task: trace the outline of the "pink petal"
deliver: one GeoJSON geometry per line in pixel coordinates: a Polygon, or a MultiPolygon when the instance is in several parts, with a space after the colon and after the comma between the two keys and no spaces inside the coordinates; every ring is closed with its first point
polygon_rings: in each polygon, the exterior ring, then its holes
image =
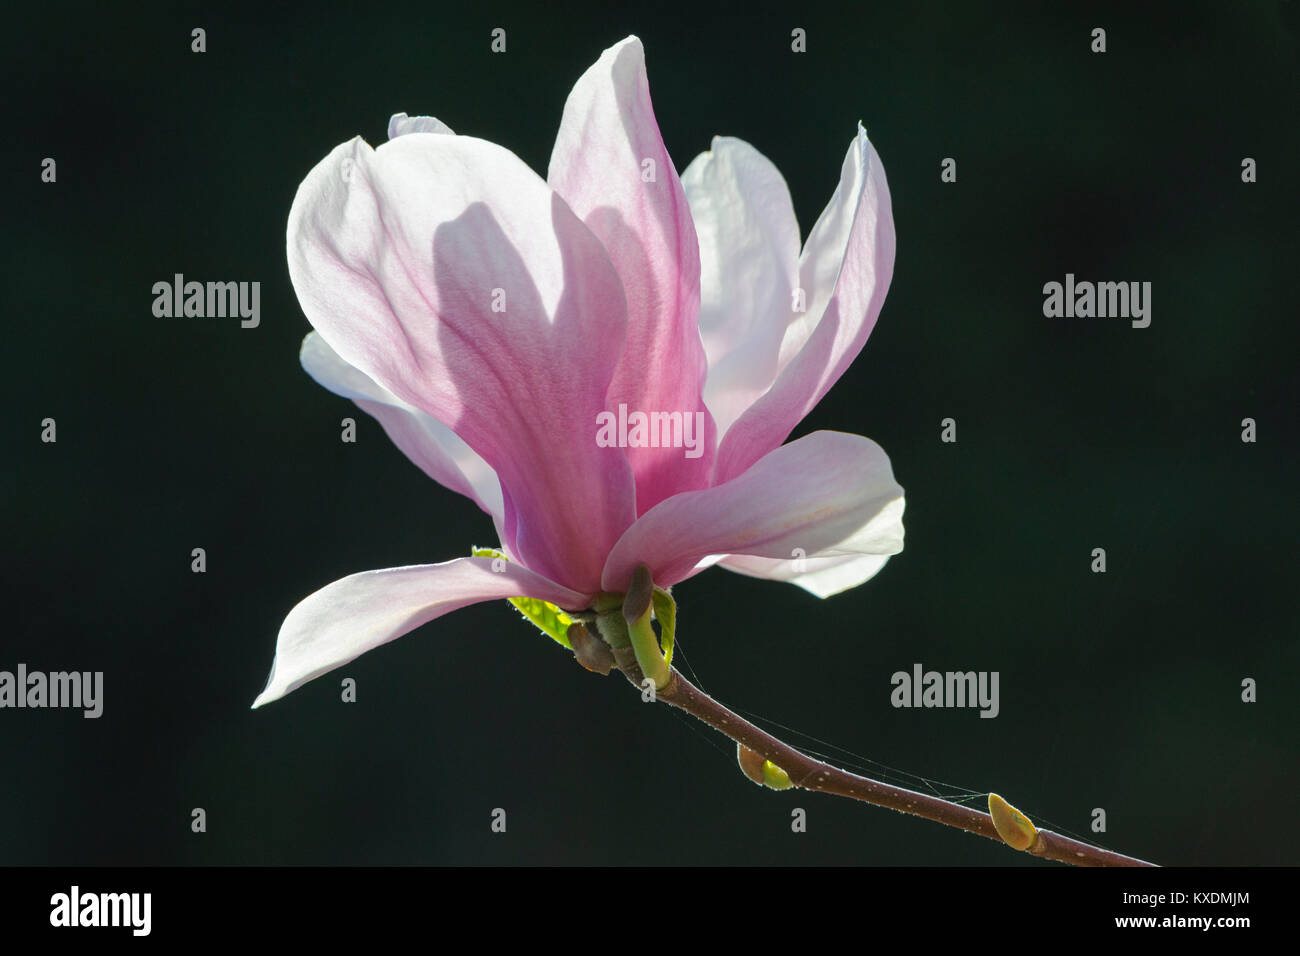
{"type": "Polygon", "coordinates": [[[692,575],[707,556],[723,554],[788,559],[800,549],[805,555],[894,554],[902,549],[903,492],[894,479],[888,458],[878,445],[863,436],[820,430],[770,452],[739,477],[710,489],[684,493],[667,500],[638,519],[619,540],[606,563],[602,583],[606,591],[623,591],[637,564],[648,564],[655,583],[664,588],[692,575]]]}
{"type": "Polygon", "coordinates": [[[699,239],[701,262],[700,331],[709,364],[703,397],[717,424],[719,439],[750,405],[770,387],[778,371],[778,353],[787,328],[796,317],[792,294],[798,283],[799,231],[787,185],[774,165],[748,143],[732,137],[714,137],[710,150],[695,158],[681,177],[699,239]]]}
{"type": "Polygon", "coordinates": [[[549,166],[548,181],[601,240],[616,267],[627,295],[629,336],[610,391],[608,409],[616,413],[621,402],[631,411],[700,413],[705,432],[700,457],[686,459],[681,448],[629,448],[626,453],[635,471],[639,514],[676,492],[708,486],[716,444],[713,424],[701,396],[707,367],[698,327],[700,264],[695,233],[682,185],[663,142],[651,104],[642,44],[631,36],[605,52],[579,80],[569,95],[549,166]],[[654,182],[642,181],[647,159],[653,163],[654,182]]]}
{"type": "Polygon", "coordinates": [[[715,481],[725,481],[739,474],[773,448],[779,445],[839,378],[863,347],[881,310],[894,267],[895,237],[888,188],[881,162],[861,126],[844,162],[839,186],[809,236],[800,263],[799,279],[807,300],[807,317],[788,326],[778,357],[778,374],[770,390],[755,402],[728,431],[720,447],[715,481]]]}
{"type": "Polygon", "coordinates": [[[494,470],[450,429],[432,417],[398,398],[338,356],[316,331],[305,336],[300,352],[301,365],[314,380],[337,395],[350,399],[379,422],[396,446],[430,477],[451,490],[471,498],[501,526],[504,520],[504,506],[499,482],[494,470]]]}
{"type": "Polygon", "coordinates": [[[519,596],[535,597],[571,609],[587,607],[591,597],[570,590],[515,563],[499,564],[501,571],[494,571],[491,558],[462,558],[443,563],[360,572],[331,583],[298,603],[285,618],[277,639],[276,654],[266,688],[251,705],[255,708],[284,696],[306,682],[451,611],[482,601],[519,596]]]}
{"type": "Polygon", "coordinates": [[[476,138],[448,135],[402,135],[373,150],[359,139],[340,145],[307,176],[293,202],[287,236],[290,275],[305,314],[337,355],[399,399],[447,425],[497,473],[504,497],[505,545],[530,568],[581,592],[597,588],[604,555],[634,517],[634,484],[627,460],[616,450],[596,447],[595,424],[623,346],[625,306],[619,278],[600,243],[553,191],[509,151],[476,138]]]}

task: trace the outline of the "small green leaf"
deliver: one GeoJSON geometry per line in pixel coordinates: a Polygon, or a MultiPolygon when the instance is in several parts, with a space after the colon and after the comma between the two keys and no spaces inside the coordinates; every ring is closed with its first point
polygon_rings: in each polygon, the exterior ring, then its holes
{"type": "Polygon", "coordinates": [[[676,609],[675,602],[670,593],[666,590],[656,587],[653,596],[653,605],[654,615],[660,625],[660,642],[667,665],[671,665],[675,635],[675,619],[676,609]]]}
{"type": "MultiPolygon", "coordinates": [[[[507,600],[527,619],[549,637],[567,649],[572,650],[567,634],[569,625],[573,623],[572,618],[557,606],[539,599],[528,597],[512,597],[507,600]]],[[[509,560],[502,552],[496,549],[476,547],[472,549],[472,556],[505,560],[509,560]]]]}
{"type": "Polygon", "coordinates": [[[509,600],[524,616],[547,635],[566,648],[572,650],[567,634],[568,626],[574,622],[566,613],[556,606],[539,599],[525,597],[509,598],[509,600]]]}

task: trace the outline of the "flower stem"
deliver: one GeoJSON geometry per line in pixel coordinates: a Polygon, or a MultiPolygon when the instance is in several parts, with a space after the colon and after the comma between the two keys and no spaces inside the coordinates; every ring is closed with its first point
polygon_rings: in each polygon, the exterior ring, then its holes
{"type": "Polygon", "coordinates": [[[626,629],[640,672],[652,680],[657,690],[662,690],[671,679],[671,670],[666,661],[651,623],[654,589],[649,570],[645,565],[639,565],[633,575],[622,608],[626,629]]]}
{"type": "MultiPolygon", "coordinates": [[[[867,803],[907,813],[1013,845],[1000,834],[991,815],[963,805],[853,774],[808,756],[748,722],[694,686],[673,668],[665,685],[657,690],[656,699],[685,711],[784,770],[795,787],[853,798],[867,803]]],[[[1025,852],[1042,858],[1082,866],[1155,866],[1149,862],[1096,847],[1048,830],[1035,828],[1015,810],[1030,834],[1025,852]]],[[[644,676],[632,661],[626,660],[620,669],[633,684],[640,687],[644,676]]],[[[997,797],[999,808],[1008,806],[997,797]]]]}

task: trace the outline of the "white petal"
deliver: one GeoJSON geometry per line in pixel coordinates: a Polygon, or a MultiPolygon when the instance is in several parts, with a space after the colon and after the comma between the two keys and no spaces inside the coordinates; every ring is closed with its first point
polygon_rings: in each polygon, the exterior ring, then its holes
{"type": "Polygon", "coordinates": [[[888,458],[880,447],[863,436],[820,430],[774,450],[737,478],[708,489],[676,495],[646,512],[623,534],[607,558],[601,585],[607,591],[623,591],[639,563],[647,565],[656,584],[668,587],[695,574],[708,556],[722,553],[784,559],[801,549],[804,554],[828,555],[893,554],[902,550],[903,492],[894,479],[888,458]]]}
{"type": "Polygon", "coordinates": [[[809,236],[801,258],[799,280],[807,300],[807,313],[787,327],[778,358],[778,373],[770,389],[755,401],[729,429],[719,449],[714,481],[723,482],[738,475],[783,441],[834,384],[862,349],[880,313],[894,267],[895,237],[888,187],[880,160],[861,126],[844,160],[839,186],[809,236]]]}
{"type": "Polygon", "coordinates": [[[495,563],[489,558],[463,558],[439,564],[412,566],[363,572],[340,579],[309,595],[288,613],[277,638],[276,655],[266,687],[253,704],[254,709],[282,697],[306,682],[451,611],[482,601],[519,596],[535,597],[571,609],[585,608],[590,598],[563,587],[512,562],[495,563]]]}
{"type": "MultiPolygon", "coordinates": [[[[821,598],[825,598],[860,585],[881,571],[891,555],[873,554],[852,554],[848,555],[814,555],[799,559],[773,559],[742,555],[729,556],[718,563],[720,567],[749,576],[792,583],[821,598]]],[[[901,524],[897,533],[902,536],[901,524]]]]}
{"type": "Polygon", "coordinates": [[[403,112],[392,115],[388,125],[388,136],[390,140],[400,136],[415,133],[430,133],[454,135],[453,131],[445,124],[433,117],[425,116],[409,117],[403,112]]]}
{"type": "Polygon", "coordinates": [[[599,241],[548,185],[510,151],[474,137],[411,133],[373,149],[358,139],[338,146],[306,176],[293,202],[286,237],[289,273],[304,314],[337,354],[397,397],[446,424],[495,470],[503,492],[505,540],[530,568],[579,589],[597,590],[605,554],[636,514],[632,471],[621,449],[600,448],[593,439],[625,338],[625,301],[618,275],[599,241]]]}
{"type": "Polygon", "coordinates": [[[709,363],[704,396],[718,426],[719,441],[733,422],[772,384],[778,369],[778,354],[788,326],[795,318],[793,291],[798,282],[799,231],[788,188],[778,169],[752,145],[732,137],[714,137],[710,151],[698,156],[681,176],[699,239],[701,266],[700,332],[709,363]]]}

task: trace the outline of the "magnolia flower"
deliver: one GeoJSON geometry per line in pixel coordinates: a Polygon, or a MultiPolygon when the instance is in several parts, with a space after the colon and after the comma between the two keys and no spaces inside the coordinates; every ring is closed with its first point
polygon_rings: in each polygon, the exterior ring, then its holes
{"type": "Polygon", "coordinates": [[[666,589],[715,564],[743,574],[793,582],[822,597],[862,583],[903,547],[903,498],[884,451],[865,437],[825,430],[782,444],[860,351],[878,316],[892,273],[895,243],[888,189],[881,163],[861,126],[850,144],[834,194],[802,247],[787,185],[768,159],[739,139],[719,138],[678,177],[654,120],[640,40],[631,37],[605,51],[568,96],[545,181],[501,145],[454,133],[435,118],[395,115],[378,150],[357,137],[337,147],[308,174],[295,196],[286,233],[291,282],[314,330],[302,344],[301,364],[316,381],[373,415],[400,449],[435,481],[468,497],[493,519],[502,555],[362,572],[331,583],[294,606],[280,629],[271,677],[255,708],[446,613],[477,602],[523,596],[576,612],[626,590],[634,569],[645,564],[656,586],[666,589]],[[663,425],[664,440],[597,440],[599,423],[627,410],[663,425]],[[668,440],[675,414],[702,427],[693,455],[668,440]]]}

